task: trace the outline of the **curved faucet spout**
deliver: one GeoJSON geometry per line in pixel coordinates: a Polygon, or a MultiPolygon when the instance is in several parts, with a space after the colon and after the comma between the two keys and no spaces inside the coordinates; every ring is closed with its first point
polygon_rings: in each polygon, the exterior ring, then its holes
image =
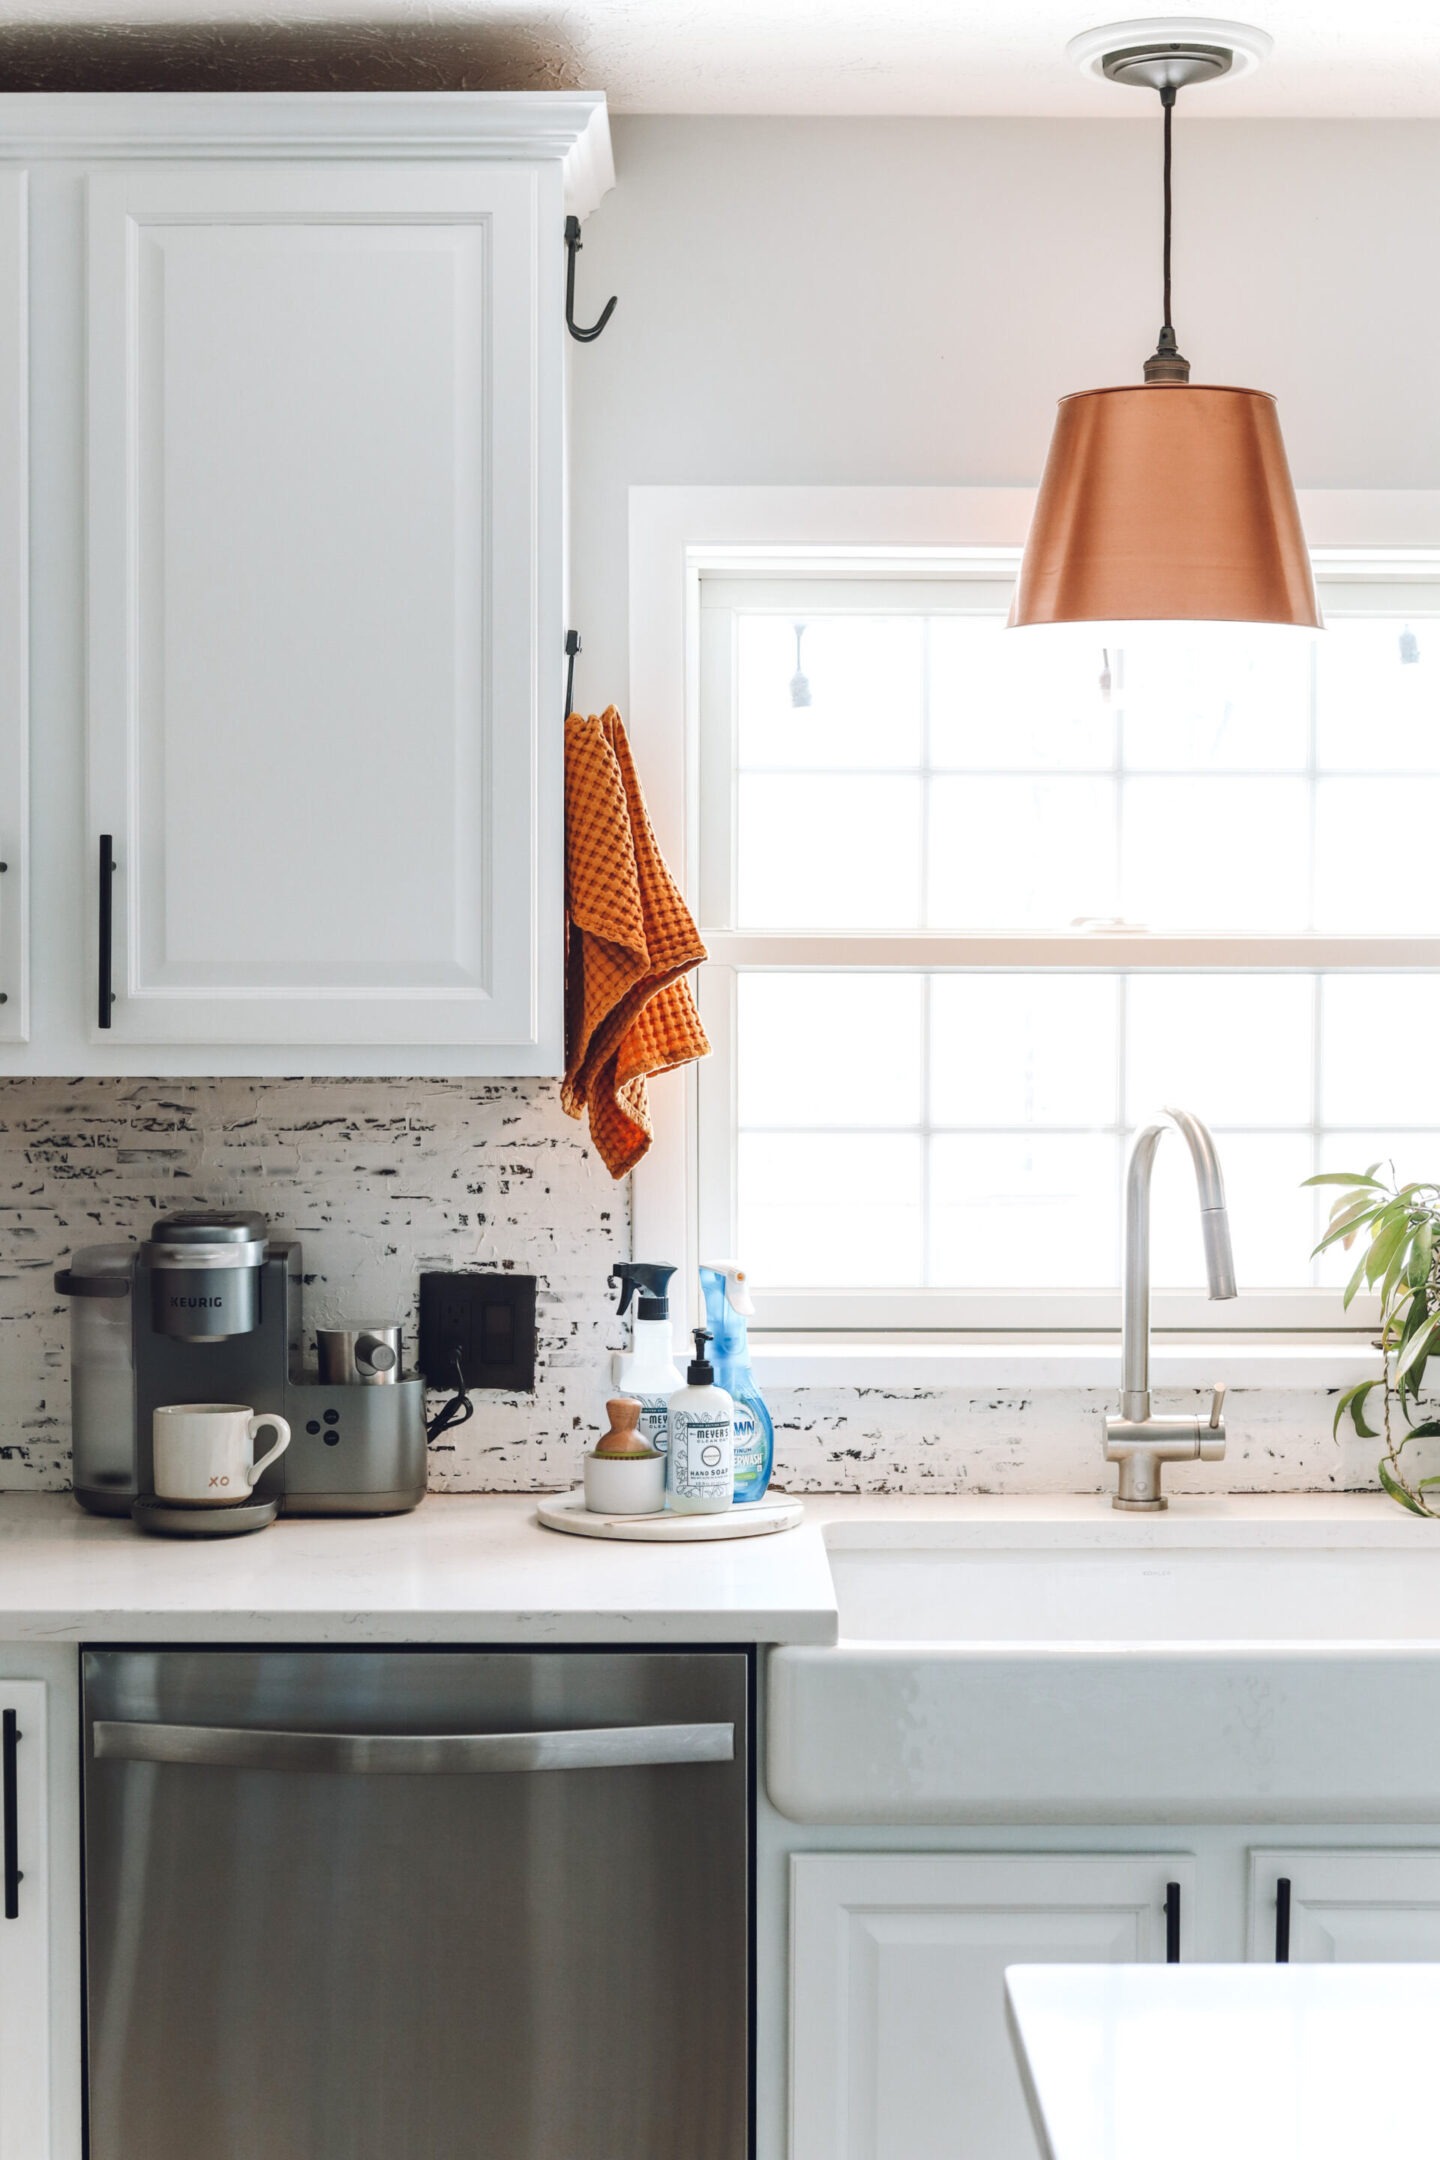
{"type": "MultiPolygon", "coordinates": [[[[1168,1126],[1157,1120],[1138,1132],[1129,1159],[1126,1188],[1121,1415],[1141,1424],[1151,1415],[1149,1383],[1150,1289],[1150,1193],[1155,1153],[1168,1126]]],[[[1223,1179],[1213,1137],[1200,1118],[1181,1108],[1167,1105],[1163,1115],[1183,1136],[1191,1154],[1198,1188],[1209,1295],[1212,1300],[1228,1300],[1237,1294],[1223,1179]]]]}

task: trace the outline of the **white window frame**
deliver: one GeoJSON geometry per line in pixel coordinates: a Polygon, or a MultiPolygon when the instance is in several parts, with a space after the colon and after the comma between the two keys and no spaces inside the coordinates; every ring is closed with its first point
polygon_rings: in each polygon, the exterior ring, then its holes
{"type": "MultiPolygon", "coordinates": [[[[883,552],[887,574],[907,578],[1010,574],[1034,504],[1030,489],[898,488],[636,488],[630,494],[631,731],[660,843],[699,917],[700,587],[702,577],[871,568],[883,552]]],[[[1233,966],[1236,943],[1250,944],[1257,967],[1436,969],[1440,939],[1300,937],[1240,939],[1183,935],[1145,938],[1084,931],[1056,936],[869,932],[852,940],[862,964],[914,967],[954,962],[958,948],[969,965],[1083,966],[1110,971],[1205,965],[1233,966]]],[[[1118,1326],[1118,1295],[1112,1291],[1007,1293],[992,1300],[972,1292],[800,1296],[792,1292],[768,1301],[771,1325],[860,1346],[862,1330],[882,1353],[893,1353],[907,1330],[933,1347],[935,1330],[1052,1344],[1067,1337],[1079,1346],[1118,1326]]],[[[1301,492],[1301,512],[1318,566],[1328,578],[1395,583],[1409,575],[1432,587],[1440,574],[1440,492],[1326,490],[1301,492]]],[[[680,1261],[691,1285],[699,1258],[698,1225],[703,1166],[699,1091],[725,1085],[729,1059],[653,1083],[656,1141],[632,1180],[635,1251],[680,1261]]],[[[835,942],[827,935],[724,932],[707,936],[713,966],[701,976],[702,1009],[722,1053],[736,964],[801,965],[835,942]]],[[[1252,1330],[1271,1367],[1283,1340],[1303,1347],[1341,1332],[1338,1298],[1326,1290],[1252,1297],[1226,1313],[1226,1334],[1252,1330]]],[[[1156,1294],[1156,1325],[1213,1336],[1217,1314],[1202,1298],[1156,1294]]],[[[1356,1304],[1345,1330],[1352,1346],[1374,1326],[1374,1314],[1356,1304]]],[[[723,1114],[706,1120],[711,1135],[727,1130],[723,1114]]]]}

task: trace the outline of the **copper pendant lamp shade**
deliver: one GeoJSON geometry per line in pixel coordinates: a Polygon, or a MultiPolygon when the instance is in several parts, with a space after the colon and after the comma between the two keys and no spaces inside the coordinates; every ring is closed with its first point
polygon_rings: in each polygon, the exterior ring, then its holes
{"type": "Polygon", "coordinates": [[[1073,394],[1061,400],[1011,612],[1012,625],[1170,620],[1280,624],[1309,629],[1321,627],[1312,574],[1273,398],[1261,391],[1175,382],[1153,383],[1073,394]]]}
{"type": "Polygon", "coordinates": [[[1011,626],[1175,621],[1277,625],[1312,631],[1321,627],[1311,568],[1272,396],[1249,389],[1191,384],[1189,363],[1179,351],[1171,313],[1172,122],[1178,89],[1225,75],[1241,56],[1263,57],[1269,40],[1245,25],[1123,23],[1072,41],[1072,53],[1114,80],[1158,92],[1163,113],[1162,327],[1142,385],[1088,391],[1062,398],[1011,609],[1011,626]]]}

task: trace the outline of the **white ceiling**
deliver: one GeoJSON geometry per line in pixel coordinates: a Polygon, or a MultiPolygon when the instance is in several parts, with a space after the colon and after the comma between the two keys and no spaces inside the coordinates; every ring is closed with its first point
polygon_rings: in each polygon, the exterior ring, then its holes
{"type": "MultiPolygon", "coordinates": [[[[1082,77],[1063,57],[1068,38],[1107,16],[1079,0],[199,0],[63,0],[0,0],[0,24],[38,32],[51,54],[83,29],[102,45],[130,41],[138,25],[165,26],[156,42],[216,58],[228,38],[284,39],[290,26],[322,26],[327,43],[347,23],[361,46],[389,45],[389,62],[398,64],[407,31],[432,51],[464,47],[465,79],[507,88],[581,86],[605,89],[618,112],[1153,117],[1149,98],[1082,77]]],[[[1187,116],[1440,116],[1440,0],[1266,0],[1256,20],[1275,37],[1274,57],[1249,80],[1208,87],[1186,98],[1187,116]]]]}

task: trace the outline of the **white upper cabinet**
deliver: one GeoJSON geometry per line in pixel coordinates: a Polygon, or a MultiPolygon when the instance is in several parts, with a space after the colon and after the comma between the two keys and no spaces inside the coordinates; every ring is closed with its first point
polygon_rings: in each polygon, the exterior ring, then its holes
{"type": "Polygon", "coordinates": [[[25,1041],[29,1026],[29,871],[28,586],[26,180],[24,173],[0,169],[0,866],[0,1045],[25,1041]]]}
{"type": "Polygon", "coordinates": [[[37,621],[52,647],[38,671],[32,728],[76,728],[71,762],[53,754],[35,784],[34,848],[69,864],[32,956],[35,993],[29,1052],[0,1071],[295,1071],[387,1072],[552,1072],[562,1064],[564,216],[591,207],[610,177],[603,99],[460,96],[24,100],[19,131],[49,153],[31,168],[36,360],[59,349],[66,363],[35,445],[35,519],[51,518],[54,570],[36,568],[37,621]],[[72,486],[65,446],[83,454],[83,499],[73,520],[45,496],[72,486]]]}

